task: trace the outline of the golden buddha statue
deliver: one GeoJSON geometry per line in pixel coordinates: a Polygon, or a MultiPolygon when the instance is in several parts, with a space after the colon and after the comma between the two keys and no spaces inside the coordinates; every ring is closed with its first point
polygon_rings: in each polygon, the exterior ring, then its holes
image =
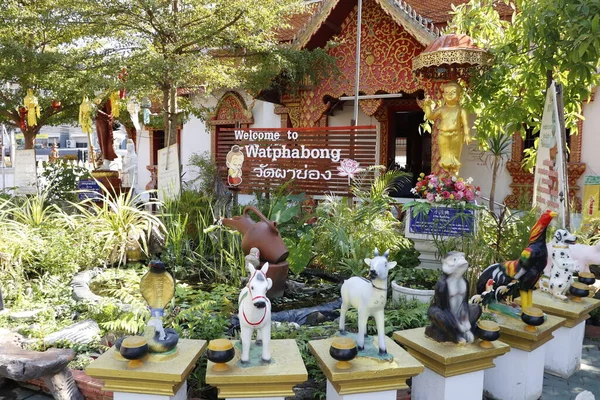
{"type": "Polygon", "coordinates": [[[439,165],[445,170],[454,175],[458,175],[461,164],[460,160],[463,144],[469,144],[471,140],[469,132],[468,117],[467,111],[459,104],[462,92],[461,86],[456,82],[451,82],[442,86],[442,96],[444,100],[444,104],[432,110],[433,101],[427,96],[424,102],[424,111],[427,118],[435,122],[438,132],[438,143],[440,151],[440,160],[439,165]]]}

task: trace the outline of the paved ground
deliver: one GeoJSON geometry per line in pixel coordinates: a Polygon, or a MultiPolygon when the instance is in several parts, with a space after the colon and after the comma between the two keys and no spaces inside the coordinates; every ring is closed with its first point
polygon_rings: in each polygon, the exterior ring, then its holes
{"type": "MultiPolygon", "coordinates": [[[[600,400],[600,341],[593,341],[586,339],[583,346],[581,370],[568,379],[564,379],[545,373],[542,400],[573,400],[580,393],[585,390],[592,392],[596,397],[596,399],[600,400]]],[[[53,398],[41,392],[23,388],[11,382],[6,386],[0,389],[0,400],[47,400],[53,398]]]]}
{"type": "Polygon", "coordinates": [[[596,397],[596,399],[600,400],[600,341],[592,341],[585,338],[582,353],[582,363],[580,371],[575,374],[568,379],[564,379],[548,374],[544,374],[544,383],[542,400],[572,400],[580,393],[585,390],[592,392],[596,397]]]}

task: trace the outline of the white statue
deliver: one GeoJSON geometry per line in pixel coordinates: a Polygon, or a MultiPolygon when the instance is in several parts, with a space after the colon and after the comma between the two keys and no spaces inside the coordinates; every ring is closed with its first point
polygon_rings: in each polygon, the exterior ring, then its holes
{"type": "Polygon", "coordinates": [[[547,244],[548,252],[548,261],[551,265],[548,279],[544,278],[540,281],[541,290],[548,291],[555,297],[561,300],[567,300],[566,294],[573,282],[573,274],[579,272],[580,266],[578,262],[574,257],[570,246],[576,243],[577,237],[564,229],[560,229],[555,232],[553,240],[547,244]]]}
{"type": "Polygon", "coordinates": [[[123,161],[122,178],[122,187],[131,187],[135,188],[137,179],[137,155],[135,151],[135,147],[134,143],[132,139],[127,139],[127,152],[124,157],[123,161]]]}
{"type": "Polygon", "coordinates": [[[266,292],[272,287],[272,279],[265,277],[269,267],[269,262],[265,263],[260,270],[256,269],[259,265],[258,249],[252,248],[249,255],[246,256],[246,267],[250,275],[247,285],[240,293],[238,301],[239,305],[238,315],[241,331],[240,338],[242,345],[242,351],[241,360],[242,364],[249,362],[249,357],[250,347],[253,331],[257,329],[256,344],[262,347],[262,361],[269,362],[271,358],[269,346],[271,333],[271,305],[270,301],[266,296],[266,292]]]}
{"type": "Polygon", "coordinates": [[[140,105],[135,96],[132,96],[128,102],[127,105],[127,109],[130,115],[130,117],[135,128],[137,132],[141,132],[141,128],[139,120],[140,105]]]}
{"type": "Polygon", "coordinates": [[[365,257],[364,261],[370,268],[369,274],[370,280],[360,277],[355,276],[350,278],[343,283],[341,290],[342,304],[340,314],[340,321],[339,325],[340,333],[345,334],[345,315],[351,305],[358,310],[358,329],[357,346],[359,350],[363,350],[368,317],[372,315],[375,319],[378,336],[378,345],[380,354],[387,354],[385,340],[384,317],[384,310],[387,298],[388,276],[388,271],[396,266],[396,262],[392,261],[388,262],[387,258],[389,254],[389,249],[380,257],[379,252],[375,249],[375,257],[371,259],[365,257]]]}

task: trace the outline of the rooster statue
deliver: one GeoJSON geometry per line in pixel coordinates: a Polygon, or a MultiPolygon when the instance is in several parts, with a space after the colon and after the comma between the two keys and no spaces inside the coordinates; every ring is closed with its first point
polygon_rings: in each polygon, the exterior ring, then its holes
{"type": "Polygon", "coordinates": [[[478,304],[482,305],[482,311],[487,313],[488,309],[488,305],[493,301],[498,301],[498,294],[502,294],[505,286],[500,286],[494,290],[494,279],[488,279],[485,286],[485,290],[480,294],[472,296],[469,302],[473,304],[478,304]]]}
{"type": "Polygon", "coordinates": [[[494,282],[494,289],[504,286],[509,287],[514,285],[513,281],[517,281],[521,300],[521,305],[522,309],[533,306],[532,297],[533,289],[541,276],[547,262],[546,231],[550,223],[557,213],[549,210],[543,213],[531,230],[529,240],[528,246],[523,250],[519,259],[491,265],[484,270],[477,281],[477,293],[481,294],[486,291],[486,285],[491,278],[494,282]]]}

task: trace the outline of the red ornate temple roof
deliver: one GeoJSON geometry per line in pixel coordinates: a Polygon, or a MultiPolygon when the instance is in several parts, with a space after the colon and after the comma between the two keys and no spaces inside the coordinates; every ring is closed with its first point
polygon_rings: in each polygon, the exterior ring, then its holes
{"type": "MultiPolygon", "coordinates": [[[[444,26],[452,17],[451,13],[453,4],[455,6],[466,4],[468,0],[390,0],[387,2],[401,9],[408,6],[413,10],[417,17],[421,17],[439,27],[444,26]]],[[[306,12],[302,14],[298,14],[290,17],[288,22],[290,26],[282,30],[278,33],[280,41],[285,42],[292,41],[301,31],[306,29],[313,16],[317,15],[321,10],[326,10],[331,3],[338,2],[334,0],[317,0],[310,3],[306,12]]],[[[499,1],[498,7],[502,14],[506,16],[511,15],[512,9],[499,1]]],[[[350,3],[348,0],[343,1],[350,3]]]]}

